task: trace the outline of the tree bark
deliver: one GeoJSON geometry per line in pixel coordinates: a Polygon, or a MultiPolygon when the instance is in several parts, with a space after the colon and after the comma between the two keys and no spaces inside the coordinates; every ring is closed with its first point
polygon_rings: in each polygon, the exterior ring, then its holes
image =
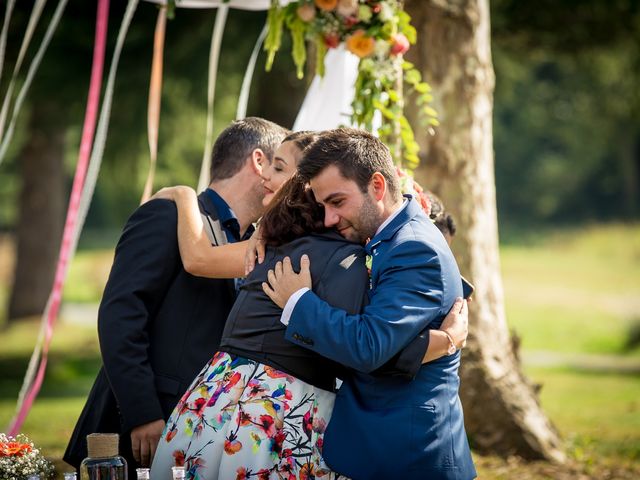
{"type": "MultiPolygon", "coordinates": [[[[416,173],[417,180],[438,194],[457,221],[458,229],[453,246],[462,273],[476,285],[476,292],[470,310],[470,332],[468,346],[464,351],[461,373],[461,396],[465,413],[465,423],[472,445],[477,451],[535,459],[564,460],[558,434],[541,409],[533,386],[522,373],[517,355],[517,349],[513,347],[505,317],[502,281],[500,274],[492,137],[492,118],[494,78],[491,56],[488,0],[407,0],[405,4],[418,31],[418,44],[409,51],[408,60],[415,62],[433,89],[434,103],[441,124],[432,136],[425,130],[415,132],[423,154],[420,168],[416,173]]],[[[416,120],[415,106],[409,116],[416,120]]]]}
{"type": "Polygon", "coordinates": [[[19,201],[19,215],[16,230],[16,260],[13,279],[13,285],[9,302],[8,317],[10,321],[43,313],[53,281],[64,220],[64,129],[63,122],[59,122],[60,114],[55,104],[40,100],[33,106],[29,123],[28,139],[19,156],[22,186],[19,201]]]}

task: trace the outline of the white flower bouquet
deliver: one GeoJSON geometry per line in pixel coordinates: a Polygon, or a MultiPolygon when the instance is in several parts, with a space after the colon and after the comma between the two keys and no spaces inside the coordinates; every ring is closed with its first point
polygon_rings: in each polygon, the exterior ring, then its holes
{"type": "Polygon", "coordinates": [[[0,433],[0,479],[5,480],[26,480],[31,475],[35,475],[40,474],[42,480],[53,478],[54,470],[52,463],[47,460],[34,445],[26,435],[19,434],[16,438],[0,433]]]}

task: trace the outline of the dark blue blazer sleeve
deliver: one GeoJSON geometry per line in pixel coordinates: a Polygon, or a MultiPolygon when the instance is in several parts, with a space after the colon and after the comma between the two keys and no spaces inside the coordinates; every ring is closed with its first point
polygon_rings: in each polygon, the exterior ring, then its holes
{"type": "Polygon", "coordinates": [[[431,328],[427,327],[420,332],[411,342],[381,367],[372,372],[373,375],[380,376],[389,376],[400,377],[409,380],[413,380],[417,374],[422,365],[422,361],[428,348],[430,339],[429,332],[431,328]]]}
{"type": "Polygon", "coordinates": [[[333,307],[310,291],[305,293],[296,304],[286,331],[286,338],[344,365],[369,374],[384,364],[413,339],[426,327],[443,314],[443,287],[438,256],[422,242],[414,240],[400,242],[389,248],[379,260],[381,264],[374,267],[380,272],[371,294],[371,300],[362,313],[353,315],[333,307]],[[299,342],[295,338],[312,339],[312,344],[299,342]]]}
{"type": "Polygon", "coordinates": [[[98,331],[103,362],[108,379],[117,401],[125,431],[142,424],[164,417],[154,384],[154,374],[148,360],[150,320],[161,304],[168,288],[181,267],[177,239],[177,211],[174,203],[166,200],[154,200],[139,207],[129,219],[116,248],[114,261],[99,310],[98,321],[98,331]]]}

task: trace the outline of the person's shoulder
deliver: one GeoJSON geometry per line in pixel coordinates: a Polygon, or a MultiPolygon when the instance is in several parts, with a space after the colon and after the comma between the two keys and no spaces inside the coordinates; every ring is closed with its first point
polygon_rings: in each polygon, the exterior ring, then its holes
{"type": "Polygon", "coordinates": [[[399,228],[391,238],[382,246],[383,259],[393,262],[395,258],[400,259],[404,262],[408,257],[424,259],[436,259],[440,256],[440,252],[447,247],[445,247],[446,242],[437,228],[427,218],[426,222],[421,218],[413,217],[399,228]]]}
{"type": "Polygon", "coordinates": [[[174,201],[163,199],[153,199],[142,204],[130,215],[128,223],[143,221],[152,219],[156,220],[177,221],[177,208],[174,201]]]}
{"type": "Polygon", "coordinates": [[[427,216],[423,214],[414,216],[399,228],[395,236],[395,240],[399,243],[410,241],[414,241],[428,245],[432,244],[435,241],[439,241],[442,234],[427,216]]]}
{"type": "Polygon", "coordinates": [[[154,199],[139,206],[129,217],[122,231],[123,238],[142,235],[146,236],[153,235],[164,232],[174,232],[177,238],[177,207],[173,201],[162,199],[154,199]]]}
{"type": "Polygon", "coordinates": [[[169,215],[177,213],[177,209],[176,204],[172,200],[164,199],[153,199],[146,202],[139,206],[136,212],[163,214],[169,215]]]}
{"type": "Polygon", "coordinates": [[[357,253],[364,252],[364,247],[360,244],[346,239],[336,232],[332,230],[327,232],[312,235],[308,236],[308,240],[311,245],[314,245],[323,250],[334,252],[337,251],[345,252],[347,251],[357,253]]]}

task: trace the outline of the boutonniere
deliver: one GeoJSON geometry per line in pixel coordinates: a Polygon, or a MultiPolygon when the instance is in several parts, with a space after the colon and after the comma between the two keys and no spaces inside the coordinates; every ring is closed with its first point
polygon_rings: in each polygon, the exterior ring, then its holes
{"type": "Polygon", "coordinates": [[[365,265],[367,269],[369,284],[369,289],[372,289],[372,282],[371,275],[372,265],[373,259],[371,255],[366,255],[365,265]]]}

